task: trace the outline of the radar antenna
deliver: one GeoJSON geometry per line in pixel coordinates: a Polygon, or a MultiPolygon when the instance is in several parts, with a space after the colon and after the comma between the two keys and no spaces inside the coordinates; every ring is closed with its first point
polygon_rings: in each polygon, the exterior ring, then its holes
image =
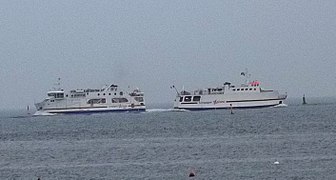
{"type": "Polygon", "coordinates": [[[245,85],[249,85],[247,84],[251,82],[250,81],[251,74],[248,73],[248,67],[247,69],[246,67],[244,72],[241,72],[241,76],[244,76],[245,78],[245,82],[244,80],[245,85]]]}

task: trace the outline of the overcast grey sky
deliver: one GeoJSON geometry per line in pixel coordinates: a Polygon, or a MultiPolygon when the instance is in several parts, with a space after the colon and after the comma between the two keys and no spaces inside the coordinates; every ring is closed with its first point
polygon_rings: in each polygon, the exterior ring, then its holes
{"type": "Polygon", "coordinates": [[[301,0],[278,1],[214,0],[209,1],[187,0],[122,0],[118,1],[108,0],[91,1],[77,0],[20,0],[2,0],[0,4],[0,75],[1,95],[0,108],[21,108],[43,99],[58,77],[62,78],[63,87],[67,89],[93,87],[100,87],[104,84],[115,83],[125,86],[136,86],[145,91],[147,103],[172,102],[176,93],[169,88],[173,83],[180,88],[184,85],[186,89],[201,88],[207,86],[217,86],[228,80],[237,85],[241,82],[240,72],[248,68],[254,79],[259,79],[264,87],[277,89],[288,93],[289,97],[301,97],[304,92],[308,96],[336,96],[336,1],[332,0],[315,1],[301,0]]]}

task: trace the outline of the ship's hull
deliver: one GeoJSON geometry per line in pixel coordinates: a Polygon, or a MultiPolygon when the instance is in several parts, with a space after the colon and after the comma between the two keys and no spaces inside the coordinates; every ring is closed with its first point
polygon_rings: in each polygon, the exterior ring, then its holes
{"type": "Polygon", "coordinates": [[[142,112],[146,111],[146,110],[145,106],[142,106],[138,107],[108,107],[90,108],[57,108],[41,110],[36,112],[35,115],[45,115],[64,114],[86,114],[99,113],[118,112],[142,112]]]}

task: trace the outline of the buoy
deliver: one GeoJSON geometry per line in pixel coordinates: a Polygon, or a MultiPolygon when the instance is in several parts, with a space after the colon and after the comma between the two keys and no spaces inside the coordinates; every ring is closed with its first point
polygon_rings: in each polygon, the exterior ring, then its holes
{"type": "Polygon", "coordinates": [[[26,107],[27,114],[30,115],[30,106],[28,104],[26,107]]]}
{"type": "Polygon", "coordinates": [[[193,171],[189,173],[189,177],[195,177],[195,173],[193,171]]]}
{"type": "Polygon", "coordinates": [[[301,104],[306,105],[307,104],[305,96],[305,93],[303,96],[303,103],[301,104]]]}

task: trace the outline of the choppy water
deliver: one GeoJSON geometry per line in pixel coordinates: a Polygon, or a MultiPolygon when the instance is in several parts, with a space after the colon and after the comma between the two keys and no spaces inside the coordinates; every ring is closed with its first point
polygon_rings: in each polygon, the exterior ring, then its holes
{"type": "Polygon", "coordinates": [[[195,112],[176,112],[165,109],[150,110],[145,113],[129,113],[35,117],[12,118],[13,113],[2,113],[0,121],[0,179],[63,179],[187,179],[190,171],[195,171],[196,175],[193,179],[336,179],[336,104],[290,105],[285,108],[273,108],[236,110],[232,116],[228,110],[201,111],[195,112]],[[273,163],[279,161],[278,165],[273,163]]]}

